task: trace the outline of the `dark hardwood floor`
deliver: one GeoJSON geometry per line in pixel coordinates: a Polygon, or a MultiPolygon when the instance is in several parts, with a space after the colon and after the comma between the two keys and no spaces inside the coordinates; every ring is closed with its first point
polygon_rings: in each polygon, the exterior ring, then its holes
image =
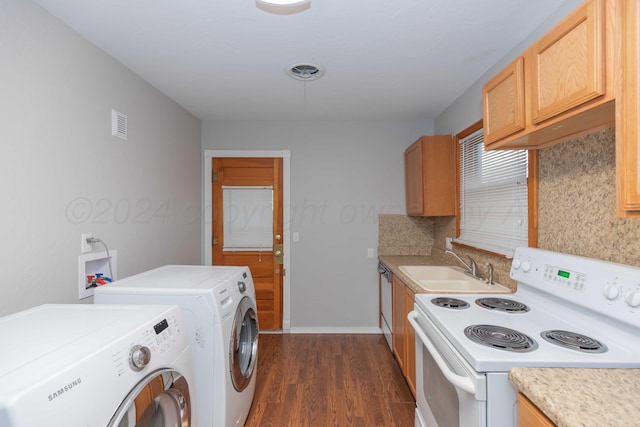
{"type": "Polygon", "coordinates": [[[382,335],[306,334],[260,334],[259,345],[256,393],[245,427],[287,427],[346,427],[350,426],[367,427],[410,427],[414,425],[415,400],[382,335]]]}

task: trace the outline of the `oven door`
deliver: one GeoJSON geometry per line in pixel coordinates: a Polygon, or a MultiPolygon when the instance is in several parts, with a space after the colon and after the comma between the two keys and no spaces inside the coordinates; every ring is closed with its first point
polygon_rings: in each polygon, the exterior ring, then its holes
{"type": "Polygon", "coordinates": [[[416,306],[413,311],[409,313],[408,318],[416,333],[416,410],[415,427],[487,427],[486,376],[475,371],[454,348],[420,308],[416,306]]]}

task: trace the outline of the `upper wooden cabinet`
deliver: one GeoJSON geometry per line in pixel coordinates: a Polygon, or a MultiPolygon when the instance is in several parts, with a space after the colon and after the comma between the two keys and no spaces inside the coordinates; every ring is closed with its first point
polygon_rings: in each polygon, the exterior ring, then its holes
{"type": "Polygon", "coordinates": [[[530,54],[532,75],[531,106],[532,122],[537,124],[563,113],[605,94],[605,75],[604,0],[591,0],[586,2],[552,30],[532,46],[530,54]]]}
{"type": "Polygon", "coordinates": [[[596,129],[611,126],[615,121],[615,22],[616,0],[587,0],[498,74],[483,86],[483,113],[486,149],[524,149],[539,148],[567,140],[596,129]]]}
{"type": "Polygon", "coordinates": [[[406,208],[408,216],[448,216],[455,215],[456,205],[455,195],[456,175],[456,156],[455,143],[452,136],[446,135],[437,135],[433,136],[423,136],[405,150],[405,174],[406,208]]]}
{"type": "Polygon", "coordinates": [[[524,61],[523,56],[518,58],[483,86],[483,119],[485,143],[492,143],[525,129],[525,110],[524,61]]]}
{"type": "Polygon", "coordinates": [[[638,93],[640,89],[639,79],[640,41],[640,7],[637,1],[619,0],[617,14],[617,22],[620,28],[618,34],[621,51],[620,71],[620,84],[616,114],[616,164],[617,186],[617,216],[622,217],[640,217],[640,134],[638,128],[640,121],[640,97],[638,93]]]}

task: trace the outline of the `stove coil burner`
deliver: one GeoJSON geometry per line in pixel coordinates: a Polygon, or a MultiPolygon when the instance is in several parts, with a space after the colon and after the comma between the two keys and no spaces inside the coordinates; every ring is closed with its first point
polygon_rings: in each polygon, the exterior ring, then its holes
{"type": "Polygon", "coordinates": [[[498,311],[510,313],[524,313],[529,311],[529,307],[524,304],[510,299],[493,297],[489,297],[487,298],[481,298],[476,300],[475,303],[481,307],[498,311]]]}
{"type": "Polygon", "coordinates": [[[440,298],[435,298],[430,301],[435,305],[444,308],[455,309],[465,309],[471,306],[467,302],[456,298],[446,297],[438,297],[440,298]]]}
{"type": "Polygon", "coordinates": [[[474,342],[493,348],[514,352],[529,352],[534,350],[539,346],[534,340],[525,334],[512,329],[493,325],[473,325],[468,327],[464,331],[465,335],[474,342]]]}
{"type": "Polygon", "coordinates": [[[607,351],[606,346],[598,341],[592,338],[578,333],[561,330],[549,330],[541,333],[542,338],[551,343],[561,347],[588,353],[603,353],[607,351]]]}

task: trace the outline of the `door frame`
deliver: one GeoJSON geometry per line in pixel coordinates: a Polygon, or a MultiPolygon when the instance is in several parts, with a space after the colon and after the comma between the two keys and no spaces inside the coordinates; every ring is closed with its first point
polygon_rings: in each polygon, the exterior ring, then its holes
{"type": "Polygon", "coordinates": [[[290,150],[204,150],[203,161],[203,206],[202,227],[203,231],[202,246],[202,265],[211,265],[212,253],[211,243],[212,229],[212,184],[211,179],[213,158],[281,158],[283,163],[283,238],[284,264],[285,274],[283,278],[283,301],[282,326],[283,330],[290,330],[290,324],[290,228],[291,224],[290,211],[290,160],[291,154],[290,150]]]}

